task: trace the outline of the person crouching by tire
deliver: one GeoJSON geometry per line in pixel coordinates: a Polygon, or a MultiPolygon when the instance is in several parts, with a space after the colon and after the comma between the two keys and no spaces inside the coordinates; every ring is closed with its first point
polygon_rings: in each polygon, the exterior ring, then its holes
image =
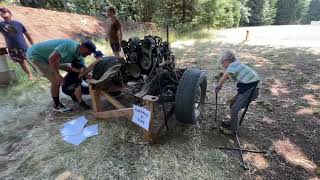
{"type": "Polygon", "coordinates": [[[81,43],[81,44],[73,40],[69,39],[60,39],[56,40],[51,40],[35,44],[27,50],[27,57],[36,67],[51,83],[51,93],[54,104],[53,110],[59,112],[64,112],[72,110],[61,103],[59,97],[59,93],[60,87],[64,80],[64,79],[59,72],[59,70],[63,70],[69,72],[71,71],[71,67],[66,64],[72,63],[76,58],[76,61],[84,66],[84,57],[90,55],[96,51],[96,47],[92,41],[88,40],[81,43]]]}
{"type": "Polygon", "coordinates": [[[103,55],[101,51],[97,51],[94,55],[96,59],[96,61],[92,63],[89,67],[84,70],[84,66],[76,60],[71,63],[71,69],[72,71],[67,73],[67,74],[64,78],[64,82],[62,86],[62,92],[67,95],[70,96],[73,101],[73,102],[78,103],[79,107],[85,110],[91,109],[91,107],[84,102],[82,98],[82,95],[88,95],[89,93],[89,86],[84,85],[84,81],[87,77],[89,80],[92,76],[88,74],[92,71],[96,64],[100,61],[103,56],[103,55]]]}
{"type": "Polygon", "coordinates": [[[246,65],[240,62],[240,60],[236,58],[235,54],[229,50],[225,50],[220,58],[220,62],[225,70],[224,74],[223,74],[215,88],[215,94],[219,93],[225,81],[231,77],[233,79],[237,82],[237,93],[230,105],[231,113],[231,117],[230,121],[222,121],[222,126],[220,130],[223,134],[230,135],[237,133],[239,126],[239,114],[240,110],[246,107],[250,103],[257,98],[259,94],[259,90],[257,87],[259,83],[260,79],[256,71],[255,71],[246,65]]]}

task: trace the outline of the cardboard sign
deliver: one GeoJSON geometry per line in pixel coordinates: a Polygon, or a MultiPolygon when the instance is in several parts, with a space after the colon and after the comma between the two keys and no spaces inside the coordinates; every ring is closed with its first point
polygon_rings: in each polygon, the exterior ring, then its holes
{"type": "Polygon", "coordinates": [[[133,105],[133,114],[132,121],[141,127],[148,131],[149,130],[149,126],[151,117],[151,112],[145,108],[139,106],[133,105]]]}

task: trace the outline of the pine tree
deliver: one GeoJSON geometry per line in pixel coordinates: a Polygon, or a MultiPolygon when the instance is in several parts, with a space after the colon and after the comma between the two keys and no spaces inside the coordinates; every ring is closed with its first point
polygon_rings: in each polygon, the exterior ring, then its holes
{"type": "Polygon", "coordinates": [[[259,25],[266,25],[271,24],[275,21],[274,20],[276,14],[276,10],[275,5],[276,7],[277,0],[251,0],[250,2],[249,0],[248,6],[251,10],[250,12],[251,14],[248,25],[256,26],[259,25]]]}
{"type": "Polygon", "coordinates": [[[251,10],[249,6],[248,8],[248,4],[249,0],[240,0],[240,25],[247,25],[249,23],[249,19],[251,15],[251,11],[250,13],[251,10]]]}
{"type": "Polygon", "coordinates": [[[305,15],[307,11],[309,2],[308,0],[279,0],[277,4],[277,12],[276,21],[275,23],[280,25],[289,24],[296,24],[300,23],[300,22],[305,15]]]}
{"type": "Polygon", "coordinates": [[[312,20],[313,21],[320,21],[320,0],[312,0],[310,3],[309,8],[305,17],[304,18],[303,23],[305,23],[310,24],[312,20]]]}

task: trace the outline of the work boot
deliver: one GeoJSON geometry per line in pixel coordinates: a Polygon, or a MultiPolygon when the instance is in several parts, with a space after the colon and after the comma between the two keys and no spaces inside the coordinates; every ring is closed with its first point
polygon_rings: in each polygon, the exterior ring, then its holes
{"type": "Polygon", "coordinates": [[[60,113],[72,111],[72,109],[60,103],[61,104],[55,105],[54,106],[53,111],[58,112],[62,112],[60,113]]]}
{"type": "Polygon", "coordinates": [[[222,127],[229,128],[231,127],[230,121],[222,121],[221,124],[222,122],[222,127]]]}
{"type": "Polygon", "coordinates": [[[79,104],[79,105],[82,109],[87,110],[91,109],[92,108],[83,101],[80,103],[79,104]]]}
{"type": "Polygon", "coordinates": [[[219,130],[220,132],[221,133],[225,135],[233,135],[234,134],[233,131],[228,128],[222,127],[221,126],[219,130]]]}

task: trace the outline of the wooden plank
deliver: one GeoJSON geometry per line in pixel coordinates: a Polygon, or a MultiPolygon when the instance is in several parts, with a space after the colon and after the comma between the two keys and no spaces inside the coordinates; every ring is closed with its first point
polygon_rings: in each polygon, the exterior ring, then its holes
{"type": "Polygon", "coordinates": [[[109,102],[115,107],[119,110],[120,109],[125,109],[126,107],[124,106],[118,101],[110,95],[107,93],[103,91],[101,91],[101,93],[107,100],[109,102]]]}
{"type": "Polygon", "coordinates": [[[111,118],[115,118],[124,117],[131,118],[133,115],[133,108],[125,108],[127,109],[115,110],[101,112],[97,112],[95,113],[95,117],[103,119],[111,118]]]}
{"type": "Polygon", "coordinates": [[[145,141],[147,141],[151,143],[157,143],[158,138],[157,137],[158,134],[155,134],[154,131],[155,131],[154,126],[154,103],[158,101],[158,97],[148,95],[143,97],[143,100],[147,108],[151,113],[149,129],[148,131],[144,130],[144,137],[145,141]]]}
{"type": "Polygon", "coordinates": [[[94,90],[92,87],[92,85],[89,85],[89,90],[91,97],[92,101],[92,105],[94,112],[98,112],[102,111],[102,108],[100,98],[100,90],[94,90]]]}

